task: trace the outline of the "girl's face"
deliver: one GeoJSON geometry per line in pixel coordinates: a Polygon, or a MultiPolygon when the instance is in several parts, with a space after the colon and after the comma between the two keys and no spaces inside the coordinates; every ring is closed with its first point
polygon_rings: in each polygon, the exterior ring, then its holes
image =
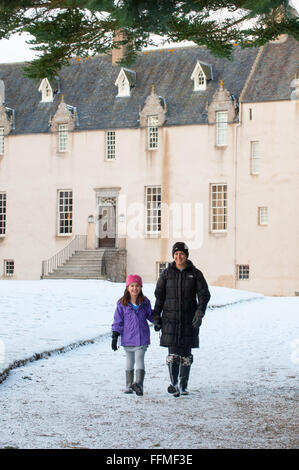
{"type": "Polygon", "coordinates": [[[128,292],[130,293],[131,297],[137,298],[141,290],[141,286],[137,283],[131,283],[127,288],[128,292]]]}

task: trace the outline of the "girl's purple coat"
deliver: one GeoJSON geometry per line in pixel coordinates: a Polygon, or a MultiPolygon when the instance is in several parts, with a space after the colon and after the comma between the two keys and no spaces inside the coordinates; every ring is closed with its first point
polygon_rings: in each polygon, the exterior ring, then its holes
{"type": "Polygon", "coordinates": [[[153,323],[151,304],[149,300],[145,297],[144,301],[139,305],[136,312],[134,310],[131,305],[124,306],[118,301],[114,316],[114,320],[112,326],[112,331],[117,331],[121,336],[121,346],[140,346],[150,344],[150,332],[147,320],[153,323]]]}

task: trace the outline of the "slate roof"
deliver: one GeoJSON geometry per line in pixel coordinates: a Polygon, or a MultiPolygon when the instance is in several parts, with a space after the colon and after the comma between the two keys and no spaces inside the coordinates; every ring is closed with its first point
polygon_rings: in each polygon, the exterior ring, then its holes
{"type": "MultiPolygon", "coordinates": [[[[147,96],[151,93],[152,85],[155,84],[155,92],[166,100],[167,112],[165,126],[200,124],[207,123],[206,102],[211,100],[222,79],[225,88],[238,99],[257,55],[258,49],[245,49],[235,48],[233,61],[212,56],[205,47],[192,47],[146,51],[139,55],[135,64],[131,67],[136,73],[136,85],[132,88],[130,97],[116,97],[118,90],[114,84],[120,70],[120,66],[112,66],[110,55],[98,55],[87,60],[72,60],[70,67],[64,67],[59,74],[61,91],[64,95],[65,102],[77,108],[80,125],[75,130],[115,129],[139,127],[139,107],[143,107],[147,96]],[[208,81],[207,91],[193,91],[193,82],[190,78],[197,61],[212,65],[213,80],[208,81]]],[[[49,117],[54,115],[62,97],[57,93],[52,103],[40,103],[41,94],[38,90],[39,84],[22,76],[23,62],[13,64],[0,64],[0,78],[5,82],[5,106],[15,109],[15,118],[16,128],[10,133],[19,134],[49,132],[49,117]]],[[[261,101],[269,99],[290,99],[289,83],[294,76],[295,63],[298,58],[298,42],[290,38],[283,44],[270,44],[265,46],[261,60],[247,89],[244,100],[249,101],[261,101]]]]}
{"type": "Polygon", "coordinates": [[[123,69],[125,73],[127,78],[130,85],[133,86],[136,84],[136,72],[132,70],[128,69],[124,67],[123,69]]]}
{"type": "Polygon", "coordinates": [[[290,36],[284,43],[270,43],[265,46],[262,52],[256,68],[251,78],[242,100],[244,102],[256,102],[282,100],[286,100],[290,99],[291,91],[290,84],[293,79],[295,74],[299,72],[299,42],[290,36]]]}
{"type": "Polygon", "coordinates": [[[213,79],[213,70],[212,65],[203,63],[204,62],[200,62],[201,67],[205,75],[207,80],[213,79]]]}

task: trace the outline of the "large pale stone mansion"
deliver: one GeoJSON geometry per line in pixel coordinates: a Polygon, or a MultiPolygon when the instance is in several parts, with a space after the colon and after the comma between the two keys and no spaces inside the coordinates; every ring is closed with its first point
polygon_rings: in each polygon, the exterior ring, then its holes
{"type": "MultiPolygon", "coordinates": [[[[139,273],[145,282],[155,282],[159,273],[171,259],[171,247],[175,241],[185,241],[189,247],[190,259],[204,274],[209,284],[255,291],[269,295],[294,295],[299,288],[299,143],[299,47],[294,38],[283,37],[258,49],[235,49],[233,61],[212,56],[204,46],[146,51],[140,54],[130,70],[117,65],[115,56],[100,55],[87,59],[74,59],[52,82],[46,78],[37,83],[24,77],[22,63],[0,64],[0,279],[38,279],[58,273],[60,265],[71,262],[74,252],[85,252],[96,266],[98,274],[114,280],[123,280],[126,274],[139,273]]],[[[77,277],[84,277],[84,265],[78,268],[77,277]]]]}

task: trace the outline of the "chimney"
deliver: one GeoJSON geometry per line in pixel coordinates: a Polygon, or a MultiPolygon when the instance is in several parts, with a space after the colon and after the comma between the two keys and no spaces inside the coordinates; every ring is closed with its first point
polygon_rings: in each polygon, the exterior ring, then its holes
{"type": "Polygon", "coordinates": [[[112,65],[118,65],[117,63],[123,59],[125,55],[126,49],[126,45],[124,44],[115,44],[116,42],[125,40],[125,34],[123,30],[119,29],[114,32],[113,38],[112,59],[112,65]]]}

